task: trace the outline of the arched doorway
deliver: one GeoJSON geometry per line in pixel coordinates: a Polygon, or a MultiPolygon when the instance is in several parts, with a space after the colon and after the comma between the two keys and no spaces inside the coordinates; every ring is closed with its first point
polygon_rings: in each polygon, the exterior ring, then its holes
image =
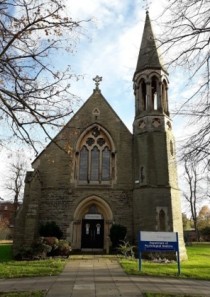
{"type": "Polygon", "coordinates": [[[101,198],[97,196],[92,196],[87,198],[86,198],[79,203],[74,213],[73,232],[72,245],[73,249],[99,249],[108,250],[110,242],[109,241],[109,231],[113,221],[113,217],[111,209],[107,202],[101,198]]]}
{"type": "Polygon", "coordinates": [[[90,205],[88,213],[87,212],[82,220],[81,245],[81,249],[103,249],[104,247],[104,220],[102,215],[99,211],[96,205],[97,204],[92,203],[94,204],[90,205]]]}

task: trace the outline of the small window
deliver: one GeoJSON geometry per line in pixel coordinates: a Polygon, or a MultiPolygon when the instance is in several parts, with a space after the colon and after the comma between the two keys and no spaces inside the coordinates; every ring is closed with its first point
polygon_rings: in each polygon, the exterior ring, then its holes
{"type": "Polygon", "coordinates": [[[166,231],[166,216],[164,210],[161,209],[159,213],[159,227],[160,231],[166,231]]]}

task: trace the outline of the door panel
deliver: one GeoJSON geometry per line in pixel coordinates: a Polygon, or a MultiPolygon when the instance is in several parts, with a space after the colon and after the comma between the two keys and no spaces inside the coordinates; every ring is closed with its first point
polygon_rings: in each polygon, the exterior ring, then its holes
{"type": "Polygon", "coordinates": [[[92,220],[84,219],[82,222],[82,238],[81,247],[84,248],[103,248],[104,230],[104,220],[92,220]]]}

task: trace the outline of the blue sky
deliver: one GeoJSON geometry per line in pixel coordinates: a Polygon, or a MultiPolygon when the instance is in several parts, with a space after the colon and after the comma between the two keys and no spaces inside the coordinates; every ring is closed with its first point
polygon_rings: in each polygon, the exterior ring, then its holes
{"type": "MultiPolygon", "coordinates": [[[[104,96],[126,125],[132,132],[132,124],[134,116],[134,100],[132,80],[136,65],[145,19],[145,1],[139,0],[66,0],[67,10],[73,19],[83,20],[91,19],[91,22],[83,22],[80,37],[76,36],[77,43],[74,54],[59,54],[52,58],[52,61],[56,61],[55,66],[59,64],[68,64],[72,66],[72,70],[79,74],[84,74],[84,78],[77,82],[72,82],[72,92],[81,98],[80,104],[73,104],[75,112],[91,95],[94,88],[93,78],[98,75],[103,77],[100,88],[104,96]]],[[[180,104],[183,93],[183,83],[184,73],[171,70],[169,78],[170,82],[169,88],[169,105],[171,110],[175,106],[180,104]]],[[[157,18],[163,10],[166,0],[153,1],[149,1],[150,5],[149,11],[151,20],[154,20],[153,25],[154,34],[160,34],[164,28],[159,27],[157,18]]],[[[1,164],[0,177],[0,197],[5,197],[5,191],[3,187],[5,175],[9,175],[6,164],[12,157],[8,159],[6,150],[0,150],[0,157],[1,164]]],[[[183,140],[183,131],[185,131],[186,121],[175,116],[174,121],[174,133],[178,143],[183,140]]],[[[33,160],[33,154],[26,152],[26,154],[33,160]]],[[[12,153],[18,148],[14,147],[12,153]]]]}

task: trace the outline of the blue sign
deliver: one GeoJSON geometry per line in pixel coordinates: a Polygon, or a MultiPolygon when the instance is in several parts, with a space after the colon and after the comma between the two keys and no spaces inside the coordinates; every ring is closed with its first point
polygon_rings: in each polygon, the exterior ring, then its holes
{"type": "Polygon", "coordinates": [[[139,244],[139,249],[142,251],[177,251],[178,249],[178,243],[176,242],[168,242],[150,241],[140,241],[139,244]]]}
{"type": "Polygon", "coordinates": [[[144,252],[170,251],[175,251],[177,252],[178,272],[180,275],[180,267],[179,250],[178,237],[178,233],[176,232],[152,232],[140,231],[139,234],[139,245],[138,243],[139,251],[139,270],[141,271],[142,267],[141,260],[141,253],[144,252]]]}

